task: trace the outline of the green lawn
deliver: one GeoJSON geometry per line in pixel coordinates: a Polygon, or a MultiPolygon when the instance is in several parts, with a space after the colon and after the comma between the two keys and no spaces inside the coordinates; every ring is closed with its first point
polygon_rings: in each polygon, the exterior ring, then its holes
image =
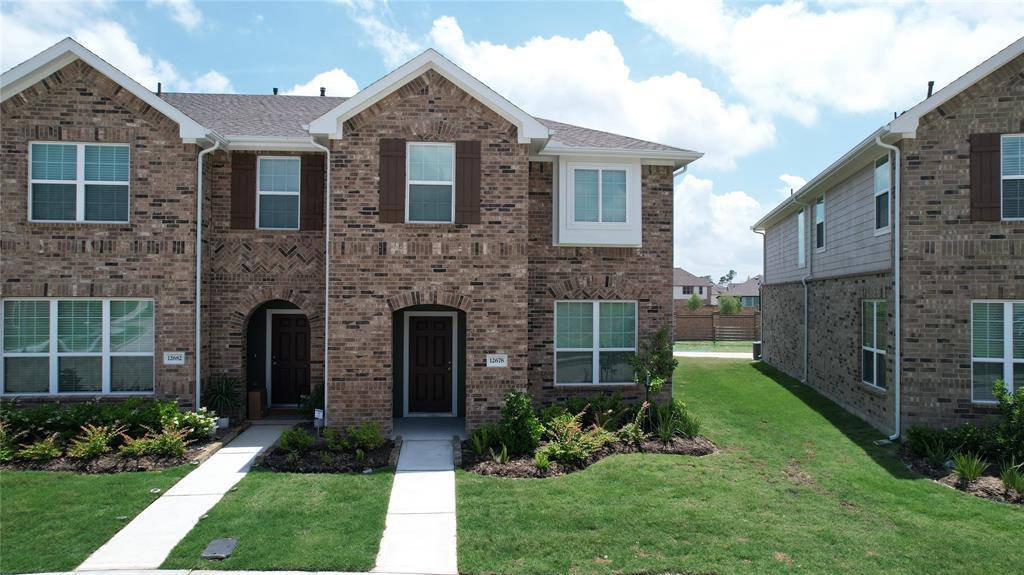
{"type": "Polygon", "coordinates": [[[937,484],[906,470],[894,456],[894,447],[876,447],[871,443],[882,435],[813,391],[761,364],[735,360],[683,359],[676,377],[676,392],[705,423],[704,433],[722,448],[721,454],[700,458],[660,455],[622,455],[608,458],[579,473],[542,480],[512,480],[457,472],[459,568],[466,573],[601,573],[666,572],[769,573],[1018,573],[1024,558],[1024,509],[976,498],[937,484]]]}
{"type": "Polygon", "coordinates": [[[94,475],[81,475],[59,472],[0,472],[0,573],[19,573],[53,571],[68,571],[76,567],[160,495],[150,493],[151,488],[167,489],[193,469],[189,464],[161,471],[94,475]]]}
{"type": "Polygon", "coordinates": [[[392,471],[379,471],[370,475],[336,474],[294,474],[254,470],[239,483],[236,490],[227,494],[172,552],[162,567],[168,569],[290,570],[317,571],[366,571],[373,567],[383,530],[393,475],[392,471]],[[238,545],[233,555],[224,561],[216,562],[200,559],[201,552],[212,539],[225,537],[237,537],[238,545]]]}
{"type": "Polygon", "coordinates": [[[753,341],[736,341],[722,342],[700,341],[678,341],[674,343],[674,351],[697,352],[740,352],[751,353],[753,341]]]}

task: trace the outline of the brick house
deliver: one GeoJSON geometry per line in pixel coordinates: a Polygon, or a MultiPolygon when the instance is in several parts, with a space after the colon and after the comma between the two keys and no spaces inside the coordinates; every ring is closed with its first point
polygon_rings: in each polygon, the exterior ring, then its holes
{"type": "Polygon", "coordinates": [[[290,406],[325,383],[326,424],[335,427],[373,420],[389,431],[395,417],[423,415],[464,417],[469,428],[497,419],[509,390],[529,391],[539,402],[600,391],[618,391],[628,398],[641,397],[627,362],[642,338],[671,323],[673,172],[700,157],[700,153],[532,117],[431,49],[351,97],[152,93],[75,42],[67,39],[3,74],[1,81],[2,226],[0,253],[3,340],[0,387],[5,398],[42,402],[137,395],[176,399],[182,407],[196,407],[204,385],[224,376],[239,380],[238,395],[262,389],[268,406],[290,406]]]}
{"type": "Polygon", "coordinates": [[[897,435],[911,425],[943,427],[980,419],[993,412],[992,382],[1002,379],[1010,391],[1024,386],[1024,41],[1023,37],[873,133],[756,223],[753,230],[764,233],[764,277],[762,289],[764,360],[802,380],[879,429],[897,435]]]}

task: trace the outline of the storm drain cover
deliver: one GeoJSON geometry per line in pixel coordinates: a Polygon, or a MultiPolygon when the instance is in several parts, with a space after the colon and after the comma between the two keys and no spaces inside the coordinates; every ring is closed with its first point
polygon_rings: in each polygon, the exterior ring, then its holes
{"type": "Polygon", "coordinates": [[[213,539],[204,550],[201,556],[203,559],[214,560],[222,560],[230,556],[234,550],[238,541],[234,538],[213,539]]]}

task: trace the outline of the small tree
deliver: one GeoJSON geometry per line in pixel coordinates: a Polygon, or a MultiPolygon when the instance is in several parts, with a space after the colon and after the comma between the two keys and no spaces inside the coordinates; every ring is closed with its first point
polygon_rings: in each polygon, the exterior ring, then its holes
{"type": "Polygon", "coordinates": [[[726,316],[734,315],[740,311],[740,302],[736,297],[728,295],[723,295],[718,298],[719,304],[719,308],[721,315],[726,316]]]}
{"type": "Polygon", "coordinates": [[[735,270],[730,270],[727,274],[721,277],[718,284],[724,287],[729,285],[735,277],[737,273],[735,270]]]}
{"type": "Polygon", "coordinates": [[[645,386],[645,399],[649,402],[651,394],[656,394],[671,377],[678,363],[673,356],[672,343],[669,337],[669,331],[667,327],[663,327],[640,344],[640,350],[632,356],[631,362],[634,372],[635,381],[645,386]]]}
{"type": "Polygon", "coordinates": [[[698,309],[703,305],[703,301],[701,297],[697,293],[693,293],[687,302],[687,306],[689,310],[694,311],[698,309]]]}

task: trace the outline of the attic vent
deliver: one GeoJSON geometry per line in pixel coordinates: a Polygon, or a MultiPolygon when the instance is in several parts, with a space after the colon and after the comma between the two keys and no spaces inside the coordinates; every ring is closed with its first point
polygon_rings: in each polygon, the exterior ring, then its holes
{"type": "Polygon", "coordinates": [[[324,87],[320,87],[320,96],[323,97],[326,95],[326,88],[324,87]]]}
{"type": "Polygon", "coordinates": [[[275,87],[273,89],[273,95],[278,95],[278,89],[279,88],[275,87]]]}

